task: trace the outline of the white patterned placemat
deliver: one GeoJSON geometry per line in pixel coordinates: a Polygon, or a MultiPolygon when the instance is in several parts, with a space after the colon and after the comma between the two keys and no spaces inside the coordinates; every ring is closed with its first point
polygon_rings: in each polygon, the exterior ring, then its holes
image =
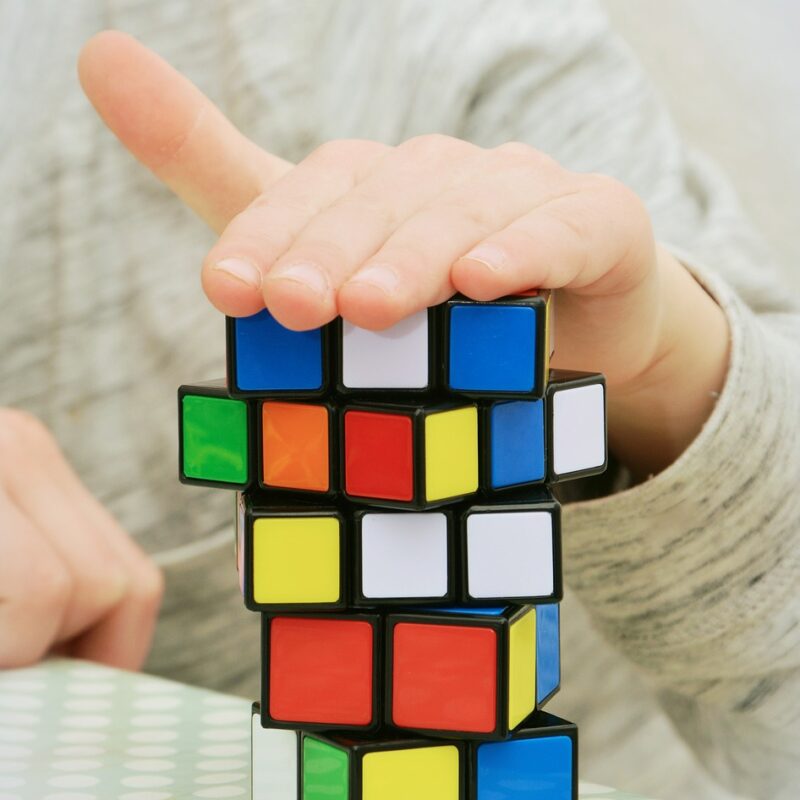
{"type": "MultiPolygon", "coordinates": [[[[124,672],[77,661],[53,660],[29,669],[0,672],[0,800],[182,800],[192,798],[249,798],[249,746],[250,704],[244,700],[145,675],[124,672]]],[[[643,800],[636,796],[599,786],[583,783],[580,788],[581,800],[643,800]]]]}

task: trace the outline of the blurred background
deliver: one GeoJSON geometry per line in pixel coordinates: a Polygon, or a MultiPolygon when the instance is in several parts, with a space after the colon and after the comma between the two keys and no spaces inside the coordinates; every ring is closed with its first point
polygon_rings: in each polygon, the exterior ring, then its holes
{"type": "Polygon", "coordinates": [[[603,0],[615,28],[626,38],[664,96],[687,140],[705,151],[724,168],[736,186],[747,213],[767,239],[783,267],[788,282],[800,292],[800,232],[798,228],[800,203],[800,49],[796,44],[800,27],[800,4],[795,0],[668,0],[603,0]]]}

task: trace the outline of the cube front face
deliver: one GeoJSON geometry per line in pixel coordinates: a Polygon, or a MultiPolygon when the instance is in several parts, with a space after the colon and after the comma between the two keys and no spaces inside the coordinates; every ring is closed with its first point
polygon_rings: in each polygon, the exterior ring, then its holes
{"type": "Polygon", "coordinates": [[[251,800],[298,800],[298,734],[294,731],[275,729],[266,729],[261,726],[260,709],[257,703],[253,706],[251,725],[251,800]]]}
{"type": "Polygon", "coordinates": [[[279,617],[264,618],[263,645],[262,712],[265,724],[288,727],[295,725],[314,728],[339,728],[368,729],[377,725],[377,619],[354,615],[349,617],[279,617]]]}
{"type": "Polygon", "coordinates": [[[500,645],[497,629],[489,626],[412,622],[396,622],[390,629],[391,645],[390,709],[388,722],[398,727],[426,731],[492,734],[498,727],[498,666],[500,645]]]}
{"type": "Polygon", "coordinates": [[[314,514],[305,513],[293,515],[259,516],[253,519],[251,525],[249,554],[252,561],[249,584],[251,588],[250,606],[253,610],[284,609],[291,607],[318,606],[339,607],[347,601],[344,577],[345,536],[342,518],[334,512],[314,514]]]}
{"type": "Polygon", "coordinates": [[[228,319],[229,387],[232,394],[264,394],[288,392],[318,394],[325,390],[328,382],[328,328],[323,328],[306,331],[293,331],[283,327],[266,309],[249,317],[228,319]]]}
{"type": "Polygon", "coordinates": [[[260,481],[263,488],[286,489],[328,494],[333,489],[332,480],[331,446],[332,412],[327,405],[266,401],[261,404],[261,436],[260,481]]]}
{"type": "Polygon", "coordinates": [[[600,473],[605,469],[607,461],[605,387],[602,376],[585,376],[559,383],[551,383],[549,390],[550,417],[549,424],[549,444],[550,478],[554,481],[600,473]]]}
{"type": "Polygon", "coordinates": [[[341,322],[341,373],[339,387],[342,392],[378,390],[422,391],[431,387],[430,366],[434,357],[431,342],[431,315],[427,308],[382,331],[371,331],[357,327],[346,321],[341,322]]]}
{"type": "Polygon", "coordinates": [[[462,408],[432,413],[424,417],[425,457],[425,500],[429,502],[464,496],[476,492],[478,488],[478,415],[476,406],[467,406],[462,408]]]}
{"type": "Polygon", "coordinates": [[[181,480],[188,483],[234,488],[244,488],[250,481],[249,415],[246,403],[225,397],[185,393],[183,389],[180,400],[181,442],[181,480]]]}
{"type": "Polygon", "coordinates": [[[528,603],[554,601],[561,598],[561,573],[558,512],[555,503],[547,503],[538,511],[532,504],[525,509],[504,506],[493,512],[488,506],[480,507],[480,511],[465,513],[461,519],[462,550],[465,562],[463,602],[488,602],[511,599],[528,603]]]}
{"type": "Polygon", "coordinates": [[[461,800],[461,753],[455,745],[444,745],[386,750],[364,753],[361,763],[361,800],[431,800],[461,800]]]}
{"type": "Polygon", "coordinates": [[[487,432],[487,446],[485,450],[485,487],[492,490],[542,483],[546,476],[545,424],[544,400],[529,401],[514,401],[495,403],[489,409],[486,420],[487,432]]]}
{"type": "Polygon", "coordinates": [[[478,303],[451,301],[446,308],[447,343],[445,384],[451,391],[492,395],[512,394],[533,396],[541,396],[547,347],[544,331],[545,301],[532,298],[530,302],[497,303],[478,303]]]}
{"type": "Polygon", "coordinates": [[[452,583],[453,569],[452,563],[453,537],[451,519],[443,512],[407,512],[394,513],[366,512],[359,514],[357,522],[357,550],[359,554],[357,600],[362,603],[411,602],[448,601],[454,594],[452,583]]]}

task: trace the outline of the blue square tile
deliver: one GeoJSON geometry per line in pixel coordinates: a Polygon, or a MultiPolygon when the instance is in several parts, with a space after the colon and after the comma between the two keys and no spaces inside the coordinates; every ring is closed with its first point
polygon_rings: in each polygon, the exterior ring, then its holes
{"type": "Polygon", "coordinates": [[[323,364],[322,329],[297,332],[283,327],[266,309],[257,314],[235,320],[235,332],[236,384],[238,389],[246,391],[298,390],[303,391],[322,389],[324,377],[323,364]]]}
{"type": "Polygon", "coordinates": [[[449,349],[449,384],[452,389],[470,391],[495,391],[524,392],[534,390],[536,381],[536,310],[529,306],[500,305],[453,305],[450,312],[449,349]]]}
{"type": "Polygon", "coordinates": [[[573,740],[565,734],[522,739],[512,739],[501,742],[481,744],[477,749],[477,800],[571,800],[573,796],[573,740]]]}
{"type": "Polygon", "coordinates": [[[544,405],[542,400],[532,401],[518,401],[494,404],[490,413],[490,457],[491,461],[490,484],[493,489],[528,483],[544,479],[546,467],[545,460],[544,405]]]}
{"type": "Polygon", "coordinates": [[[536,606],[536,696],[536,701],[538,705],[552,694],[560,686],[560,608],[558,604],[549,604],[536,606]]]}

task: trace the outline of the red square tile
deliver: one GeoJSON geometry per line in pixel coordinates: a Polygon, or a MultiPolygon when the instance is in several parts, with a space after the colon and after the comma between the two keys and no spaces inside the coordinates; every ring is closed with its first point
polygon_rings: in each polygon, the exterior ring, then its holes
{"type": "Polygon", "coordinates": [[[406,415],[363,411],[346,411],[344,420],[345,472],[345,486],[347,494],[358,497],[380,498],[401,501],[412,501],[414,492],[413,436],[413,420],[406,415]]]}
{"type": "Polygon", "coordinates": [[[483,627],[411,623],[398,623],[393,630],[392,677],[392,722],[401,727],[420,729],[490,733],[495,729],[497,717],[497,683],[498,639],[495,630],[483,627]]]}
{"type": "Polygon", "coordinates": [[[343,725],[369,726],[374,720],[373,694],[374,626],[364,620],[276,617],[269,623],[269,713],[277,721],[343,725]]]}

